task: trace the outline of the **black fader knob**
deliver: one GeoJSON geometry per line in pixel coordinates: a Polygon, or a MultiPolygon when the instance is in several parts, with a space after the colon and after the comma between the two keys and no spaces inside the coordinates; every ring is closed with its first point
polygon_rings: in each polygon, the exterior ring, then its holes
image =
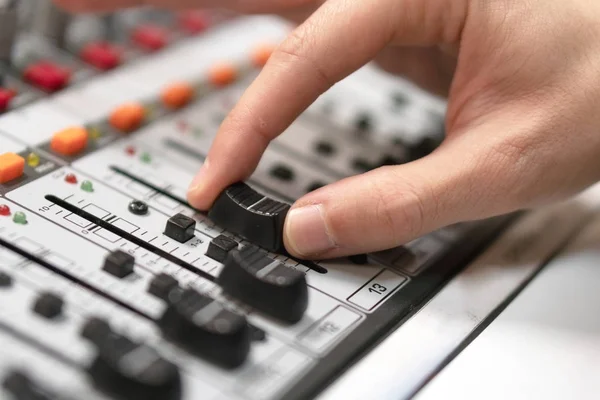
{"type": "Polygon", "coordinates": [[[226,368],[236,368],[243,364],[247,358],[250,351],[251,331],[245,317],[225,309],[222,304],[207,296],[203,295],[192,289],[184,289],[177,287],[165,296],[168,306],[159,321],[159,325],[165,337],[191,352],[213,363],[226,368]]]}
{"type": "Polygon", "coordinates": [[[259,246],[274,252],[282,252],[284,248],[283,243],[283,227],[286,215],[291,207],[287,204],[276,201],[260,194],[244,183],[240,182],[230,186],[221,193],[208,213],[210,219],[223,228],[242,237],[259,246]]]}
{"type": "Polygon", "coordinates": [[[41,387],[22,371],[14,370],[7,374],[2,382],[2,386],[6,391],[10,393],[15,400],[57,400],[58,397],[49,393],[48,391],[41,387]]]}
{"type": "Polygon", "coordinates": [[[118,249],[110,253],[106,256],[103,268],[104,271],[118,278],[124,278],[128,276],[134,272],[135,259],[132,255],[128,253],[118,249]]]}
{"type": "Polygon", "coordinates": [[[265,313],[275,318],[292,323],[298,322],[302,317],[308,306],[308,288],[304,273],[284,265],[278,261],[272,259],[264,252],[253,246],[248,246],[240,250],[233,250],[229,255],[217,280],[224,292],[265,313]]]}
{"type": "Polygon", "coordinates": [[[164,233],[167,236],[181,243],[185,243],[186,242],[194,237],[196,221],[191,218],[183,214],[179,213],[169,218],[167,222],[164,233]]]}
{"type": "Polygon", "coordinates": [[[212,239],[205,254],[209,257],[219,262],[224,263],[230,251],[237,248],[238,243],[234,240],[224,235],[220,235],[213,239],[212,239]]]}
{"type": "Polygon", "coordinates": [[[39,295],[34,303],[32,308],[34,312],[43,317],[49,319],[53,319],[58,317],[62,314],[63,310],[64,302],[61,297],[53,293],[48,292],[44,292],[39,295]]]}
{"type": "Polygon", "coordinates": [[[90,340],[95,345],[97,352],[96,356],[88,368],[88,372],[93,382],[99,389],[120,399],[175,400],[180,400],[182,395],[180,374],[177,366],[161,357],[154,349],[144,344],[137,343],[112,331],[107,324],[97,319],[90,319],[82,329],[82,336],[90,340]]]}

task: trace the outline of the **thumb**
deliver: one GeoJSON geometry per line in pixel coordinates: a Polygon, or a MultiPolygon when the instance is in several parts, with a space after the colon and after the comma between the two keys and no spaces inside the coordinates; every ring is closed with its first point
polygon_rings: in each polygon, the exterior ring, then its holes
{"type": "Polygon", "coordinates": [[[479,219],[512,211],[528,204],[520,188],[529,187],[533,192],[535,184],[529,185],[523,182],[527,176],[534,176],[535,165],[530,165],[522,153],[512,152],[510,145],[501,142],[505,139],[490,140],[489,136],[479,131],[477,135],[453,135],[439,148],[427,157],[405,165],[383,167],[361,175],[348,178],[317,190],[298,200],[289,212],[284,226],[284,240],[288,252],[297,257],[322,259],[383,250],[404,244],[424,234],[456,222],[479,219]]]}

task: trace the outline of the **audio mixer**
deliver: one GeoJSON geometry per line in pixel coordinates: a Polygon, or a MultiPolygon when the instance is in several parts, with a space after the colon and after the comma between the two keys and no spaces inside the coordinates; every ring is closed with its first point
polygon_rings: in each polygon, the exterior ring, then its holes
{"type": "Polygon", "coordinates": [[[225,189],[208,214],[193,209],[185,200],[187,186],[204,159],[217,128],[290,27],[279,18],[264,16],[247,17],[197,10],[175,13],[142,8],[103,16],[68,16],[47,1],[4,1],[0,13],[1,52],[0,125],[0,399],[296,399],[313,397],[386,335],[395,330],[496,235],[512,218],[504,217],[452,226],[390,250],[329,261],[308,261],[291,258],[282,247],[281,226],[292,201],[333,181],[385,165],[409,162],[430,153],[443,137],[444,102],[368,65],[329,90],[269,147],[252,177],[225,189]]]}

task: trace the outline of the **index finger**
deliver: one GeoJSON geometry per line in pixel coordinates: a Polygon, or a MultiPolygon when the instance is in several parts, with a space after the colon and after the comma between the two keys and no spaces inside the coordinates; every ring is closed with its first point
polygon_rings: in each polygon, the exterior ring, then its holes
{"type": "Polygon", "coordinates": [[[200,209],[208,209],[221,191],[230,184],[248,177],[253,171],[270,141],[284,131],[309,105],[334,84],[372,59],[392,39],[394,26],[389,14],[388,0],[371,1],[368,8],[362,1],[329,0],[308,19],[291,33],[285,41],[276,49],[260,74],[247,90],[220,127],[204,165],[190,186],[188,197],[191,204],[200,209]]]}

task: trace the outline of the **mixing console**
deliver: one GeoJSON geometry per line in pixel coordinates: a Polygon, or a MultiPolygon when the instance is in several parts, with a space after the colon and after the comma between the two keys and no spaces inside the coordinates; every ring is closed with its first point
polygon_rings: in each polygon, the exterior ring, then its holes
{"type": "Polygon", "coordinates": [[[0,125],[0,399],[291,399],[312,397],[386,334],[401,324],[505,225],[507,218],[451,226],[389,251],[329,261],[306,261],[289,258],[282,246],[281,227],[290,203],[304,194],[336,180],[381,166],[408,162],[428,154],[442,138],[444,103],[368,65],[330,90],[271,145],[249,181],[228,187],[207,214],[193,209],[185,200],[186,188],[203,160],[221,121],[268,58],[270,49],[283,38],[290,27],[274,17],[241,17],[195,10],[177,14],[141,9],[104,16],[68,16],[44,0],[0,3],[1,52],[0,125]]]}

